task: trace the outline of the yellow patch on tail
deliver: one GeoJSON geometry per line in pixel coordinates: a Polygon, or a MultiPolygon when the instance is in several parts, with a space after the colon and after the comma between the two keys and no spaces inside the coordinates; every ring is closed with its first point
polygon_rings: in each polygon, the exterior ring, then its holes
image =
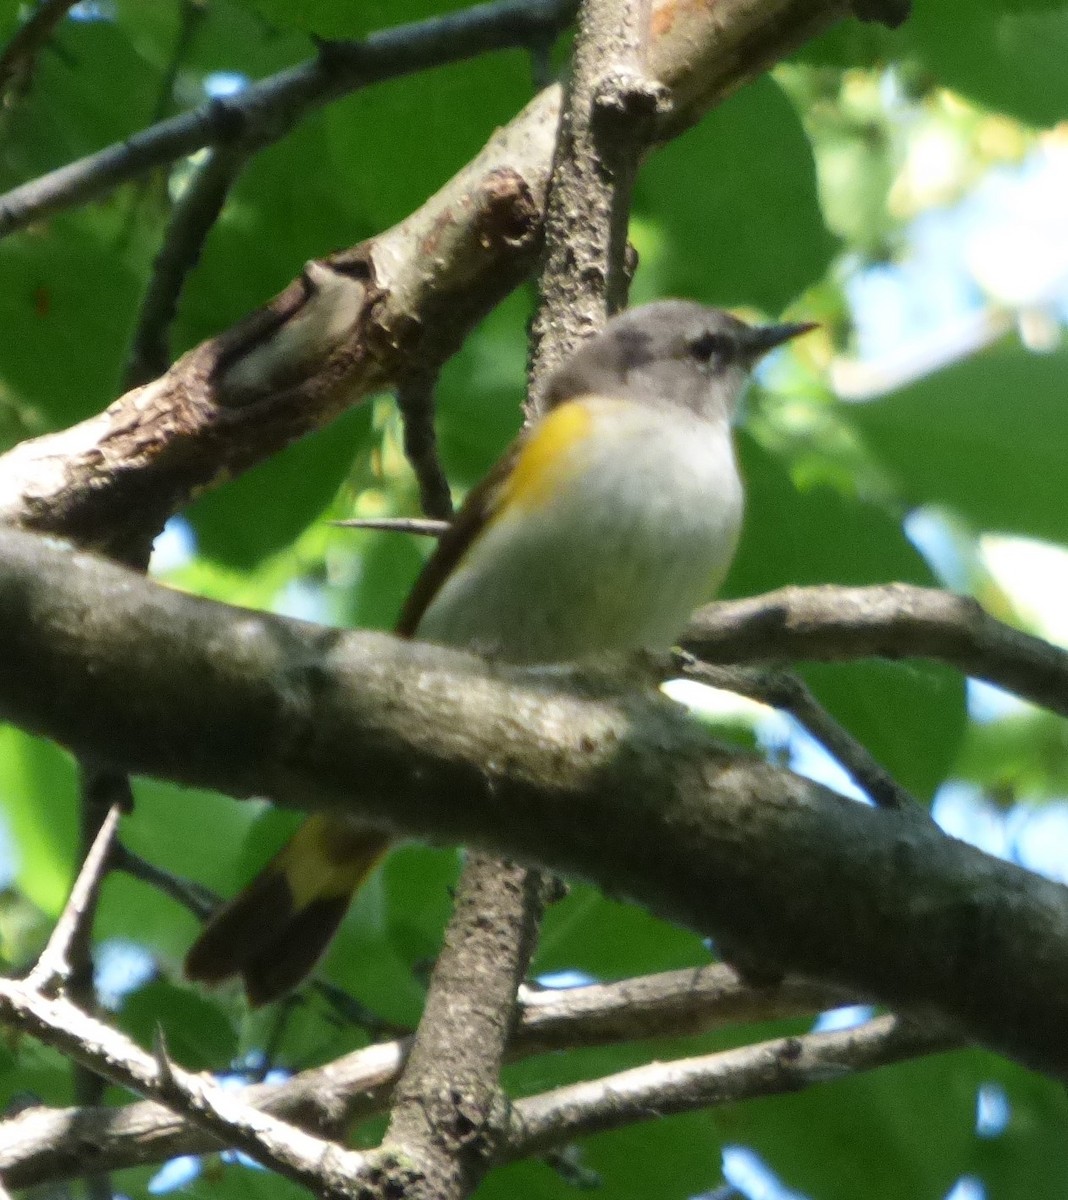
{"type": "Polygon", "coordinates": [[[337,818],[316,813],[305,820],[271,866],[283,874],[293,899],[294,907],[298,912],[314,901],[349,895],[355,890],[385,851],[381,832],[352,827],[337,818]]]}

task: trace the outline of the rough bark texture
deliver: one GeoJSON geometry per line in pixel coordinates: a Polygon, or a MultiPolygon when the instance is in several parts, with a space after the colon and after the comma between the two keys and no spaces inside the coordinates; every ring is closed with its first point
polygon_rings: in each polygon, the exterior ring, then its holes
{"type": "MultiPolygon", "coordinates": [[[[110,552],[148,543],[168,516],[184,507],[197,491],[218,485],[330,420],[374,391],[389,387],[421,356],[441,362],[477,321],[532,270],[540,247],[547,185],[560,108],[560,89],[550,86],[488,142],[483,152],[410,218],[367,242],[310,264],[279,296],[235,326],[183,356],[165,376],[116,400],[105,412],[70,429],[29,441],[0,457],[0,521],[69,536],[110,552]]],[[[671,91],[671,112],[657,123],[654,133],[661,140],[682,131],[717,101],[846,13],[841,0],[665,0],[655,7],[648,73],[671,91]]]]}
{"type": "Polygon", "coordinates": [[[628,286],[625,263],[631,192],[638,164],[652,131],[658,108],[669,109],[668,90],[646,75],[650,5],[642,0],[621,4],[585,0],[580,7],[580,25],[555,148],[546,217],[546,256],[539,284],[539,303],[532,326],[530,415],[538,411],[541,382],[576,350],[583,339],[602,328],[606,318],[625,306],[628,286]]]}
{"type": "Polygon", "coordinates": [[[907,813],[869,810],[792,774],[718,745],[667,700],[634,691],[634,680],[588,679],[493,668],[469,656],[371,634],[349,634],[236,609],[169,591],[89,555],[14,531],[0,534],[0,715],[74,749],[132,770],[244,796],[263,795],[300,807],[344,807],[406,832],[472,844],[593,879],[611,893],[631,896],[662,915],[717,938],[727,953],[857,989],[905,1011],[942,1013],[973,1038],[1045,1070],[1068,1077],[1068,889],[959,843],[907,813]]]}
{"type": "Polygon", "coordinates": [[[497,1155],[507,1126],[508,1104],[497,1080],[512,1031],[517,992],[534,949],[542,905],[540,874],[478,854],[470,858],[461,877],[455,912],[435,968],[420,1025],[405,1071],[394,1093],[391,1118],[382,1152],[394,1154],[407,1182],[406,1196],[433,1200],[469,1194],[497,1155]]]}
{"type": "MultiPolygon", "coordinates": [[[[716,964],[701,968],[680,970],[609,984],[600,984],[561,991],[533,991],[521,998],[519,1022],[510,1047],[511,1058],[634,1039],[694,1034],[727,1026],[809,1014],[852,1000],[850,994],[794,980],[776,986],[754,987],[745,983],[728,965],[716,964]]],[[[163,1161],[176,1155],[207,1152],[220,1147],[216,1138],[160,1104],[148,1100],[122,1108],[28,1109],[0,1124],[0,1176],[9,1187],[18,1188],[77,1176],[88,1170],[108,1170],[163,1161]]],[[[352,1122],[385,1110],[404,1062],[410,1038],[368,1046],[320,1067],[310,1068],[282,1084],[252,1084],[244,1094],[249,1103],[331,1138],[342,1138],[352,1122]]]]}
{"type": "Polygon", "coordinates": [[[869,657],[938,659],[967,675],[989,682],[1068,717],[1068,651],[992,619],[973,598],[899,582],[880,587],[850,588],[827,585],[809,588],[788,587],[765,595],[709,606],[695,615],[683,639],[685,647],[705,661],[731,663],[793,660],[843,661],[869,657]]]}

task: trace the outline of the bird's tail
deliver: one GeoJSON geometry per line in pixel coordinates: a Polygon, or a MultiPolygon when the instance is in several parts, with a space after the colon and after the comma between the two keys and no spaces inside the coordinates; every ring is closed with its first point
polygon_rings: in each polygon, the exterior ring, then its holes
{"type": "Polygon", "coordinates": [[[307,819],[267,867],[210,920],[186,956],[185,973],[192,980],[213,984],[239,974],[242,978],[251,1004],[260,1005],[278,998],[301,982],[319,960],[349,907],[352,896],[389,846],[389,838],[380,831],[360,826],[344,818],[317,814],[307,819]]]}

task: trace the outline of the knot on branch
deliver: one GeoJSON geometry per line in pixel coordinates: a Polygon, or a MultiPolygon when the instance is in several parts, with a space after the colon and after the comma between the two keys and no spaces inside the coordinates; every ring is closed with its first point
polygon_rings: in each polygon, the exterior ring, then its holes
{"type": "Polygon", "coordinates": [[[540,235],[541,221],[541,210],[527,181],[516,171],[508,166],[490,171],[482,185],[484,207],[480,219],[480,233],[492,244],[498,242],[512,248],[528,247],[540,235]]]}
{"type": "Polygon", "coordinates": [[[434,1132],[435,1138],[449,1155],[461,1153],[468,1161],[476,1160],[484,1165],[492,1162],[507,1135],[511,1119],[511,1104],[499,1087],[477,1092],[458,1086],[451,1086],[423,1099],[422,1106],[434,1132]]]}
{"type": "Polygon", "coordinates": [[[639,71],[626,67],[615,67],[598,80],[594,89],[592,104],[594,121],[605,130],[617,131],[625,127],[628,144],[644,141],[654,122],[671,111],[672,103],[671,92],[665,85],[639,71]]]}

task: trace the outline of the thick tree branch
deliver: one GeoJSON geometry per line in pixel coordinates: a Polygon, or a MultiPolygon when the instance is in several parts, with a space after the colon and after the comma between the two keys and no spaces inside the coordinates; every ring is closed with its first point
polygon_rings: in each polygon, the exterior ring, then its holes
{"type": "MultiPolygon", "coordinates": [[[[71,429],[24,443],[0,459],[0,521],[56,532],[107,549],[149,537],[196,492],[244,470],[328,421],[369,393],[396,384],[417,347],[428,339],[441,357],[457,346],[476,321],[529,272],[537,256],[551,154],[559,115],[560,89],[550,87],[492,139],[480,155],[409,219],[364,244],[315,263],[271,303],[182,358],[160,379],[119,399],[105,412],[71,429]]],[[[657,137],[668,137],[694,122],[708,107],[843,14],[845,0],[722,0],[714,6],[661,0],[654,13],[648,71],[671,91],[672,111],[657,127],[657,137]]]]}
{"type": "MultiPolygon", "coordinates": [[[[358,42],[326,43],[314,59],[265,79],[233,97],[212,100],[200,108],[164,120],[98,152],[0,195],[0,238],[73,205],[98,197],[113,187],[209,145],[224,146],[236,140],[251,148],[265,146],[284,137],[301,119],[317,109],[356,90],[378,82],[498,50],[532,45],[564,28],[572,16],[576,0],[501,0],[472,6],[464,11],[379,31],[358,42]]],[[[51,3],[45,8],[62,10],[70,5],[51,3]]]]}
{"type": "Polygon", "coordinates": [[[727,953],[858,990],[903,1011],[939,1013],[970,1037],[1053,1074],[1068,1076],[1068,889],[986,855],[900,813],[868,809],[781,769],[720,747],[674,705],[609,678],[508,669],[459,653],[365,633],[346,633],[245,611],[178,594],[84,553],[21,532],[0,532],[0,717],[127,769],[242,796],[263,795],[299,807],[343,808],[404,832],[471,844],[590,878],[718,941],[727,953]]]}
{"type": "MultiPolygon", "coordinates": [[[[729,1025],[801,1016],[848,1001],[851,997],[808,983],[788,980],[780,985],[759,988],[746,984],[731,967],[721,964],[560,991],[521,990],[518,1023],[508,1052],[511,1058],[644,1038],[692,1035],[729,1025]]],[[[112,1170],[162,1161],[177,1154],[201,1153],[220,1148],[220,1143],[201,1128],[156,1102],[146,1101],[118,1109],[30,1109],[0,1124],[0,1179],[17,1188],[78,1176],[88,1170],[112,1170]]],[[[252,1085],[241,1094],[246,1103],[330,1138],[342,1138],[353,1123],[385,1109],[405,1061],[410,1039],[402,1039],[363,1048],[324,1066],[306,1070],[285,1083],[252,1085]]]]}
{"type": "Polygon", "coordinates": [[[475,853],[470,857],[459,882],[456,905],[432,978],[420,1024],[393,1099],[391,1118],[382,1150],[403,1166],[406,1197],[442,1200],[469,1195],[497,1155],[507,1123],[507,1103],[497,1083],[515,1018],[517,991],[536,945],[543,889],[540,873],[475,853]]]}
{"type": "MultiPolygon", "coordinates": [[[[396,1095],[383,1152],[393,1157],[403,1194],[432,1200],[460,1200],[472,1192],[499,1149],[507,1108],[497,1082],[515,1012],[517,992],[535,945],[544,891],[540,873],[475,854],[463,871],[443,950],[434,969],[423,1015],[396,1095]]],[[[623,259],[631,186],[650,120],[639,122],[636,101],[644,98],[649,118],[663,89],[639,76],[649,35],[650,0],[582,0],[572,66],[555,147],[546,235],[547,257],[540,281],[541,298],[535,320],[531,399],[551,366],[625,299],[623,259]],[[590,262],[572,254],[578,212],[590,262]]],[[[425,516],[443,517],[450,511],[447,489],[433,450],[429,378],[439,359],[420,355],[415,372],[409,371],[398,394],[405,421],[405,449],[419,476],[425,516]]]]}
{"type": "Polygon", "coordinates": [[[537,413],[541,381],[576,350],[582,340],[603,326],[607,317],[625,306],[628,286],[624,259],[632,188],[640,158],[651,138],[658,109],[668,111],[668,89],[647,75],[651,0],[582,0],[571,73],[564,98],[547,202],[545,264],[539,280],[539,301],[531,329],[531,380],[530,415],[537,413]]]}
{"type": "Polygon", "coordinates": [[[849,588],[830,585],[808,588],[789,587],[765,595],[708,606],[694,615],[684,639],[685,648],[703,660],[724,663],[748,663],[788,661],[843,661],[871,657],[894,659],[913,657],[942,661],[969,676],[987,681],[1052,711],[1068,716],[1068,652],[989,617],[974,599],[938,590],[897,583],[879,587],[849,588]]]}
{"type": "MultiPolygon", "coordinates": [[[[538,872],[475,854],[462,874],[442,953],[435,966],[424,1010],[395,1098],[383,1150],[395,1156],[404,1195],[432,1200],[460,1200],[472,1192],[499,1151],[508,1109],[498,1082],[517,1003],[517,991],[535,947],[544,887],[538,872]]],[[[595,329],[605,322],[607,270],[586,285],[590,312],[580,312],[570,301],[567,285],[583,273],[564,250],[572,232],[552,217],[561,197],[572,191],[578,165],[588,147],[570,135],[574,126],[587,127],[594,114],[593,72],[620,66],[612,58],[629,57],[628,39],[646,41],[649,21],[648,0],[582,0],[572,66],[554,153],[554,171],[548,194],[547,259],[540,281],[541,299],[534,326],[543,323],[545,337],[535,336],[532,375],[533,396],[553,350],[578,341],[586,323],[595,329]]],[[[405,448],[419,478],[425,516],[448,516],[448,491],[432,448],[430,366],[421,354],[414,372],[407,372],[397,393],[405,423],[405,448]]],[[[626,229],[630,190],[602,171],[586,192],[589,239],[603,250],[602,262],[622,264],[622,253],[613,254],[613,233],[626,229]]],[[[629,165],[636,168],[637,148],[629,165]]]]}

